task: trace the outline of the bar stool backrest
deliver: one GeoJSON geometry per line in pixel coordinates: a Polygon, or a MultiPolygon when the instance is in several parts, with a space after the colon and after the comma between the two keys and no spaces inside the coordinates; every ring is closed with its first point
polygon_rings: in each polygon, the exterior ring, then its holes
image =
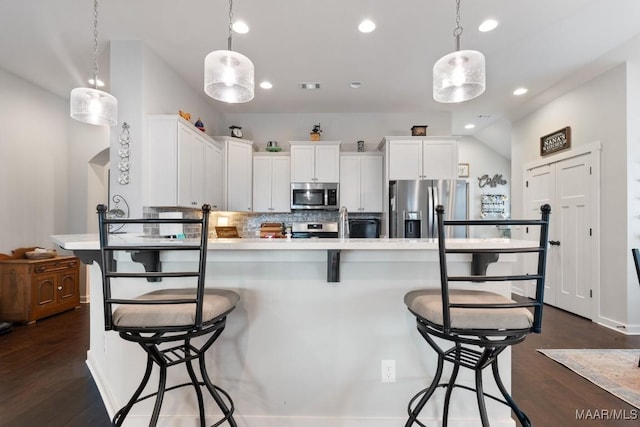
{"type": "MultiPolygon", "coordinates": [[[[443,206],[436,206],[437,219],[441,283],[441,290],[443,309],[443,331],[446,335],[450,333],[469,334],[481,336],[492,335],[490,331],[469,329],[453,330],[451,326],[451,308],[465,308],[483,310],[504,310],[521,307],[533,307],[533,325],[527,332],[541,333],[547,251],[549,228],[550,206],[546,204],[541,207],[541,218],[536,220],[502,220],[498,219],[466,220],[445,220],[445,211],[443,206]],[[531,301],[507,303],[484,303],[480,301],[469,303],[451,303],[449,296],[449,290],[452,283],[468,282],[472,283],[491,282],[512,282],[514,281],[535,281],[535,297],[531,301]],[[466,227],[470,230],[474,228],[487,226],[496,226],[500,228],[506,228],[515,226],[535,228],[539,227],[539,236],[537,242],[519,247],[508,245],[501,248],[489,243],[483,246],[483,239],[479,240],[477,245],[456,245],[455,240],[447,237],[446,227],[466,227]],[[493,262],[497,260],[500,254],[525,254],[532,253],[537,254],[537,264],[531,267],[532,271],[519,274],[486,274],[492,268],[479,268],[468,275],[450,275],[448,265],[450,254],[471,254],[473,258],[485,258],[493,262]]],[[[508,335],[509,331],[496,330],[493,335],[508,335]]]]}
{"type": "MultiPolygon", "coordinates": [[[[103,294],[105,330],[119,329],[114,325],[113,312],[118,305],[137,305],[164,304],[168,307],[177,304],[192,304],[195,312],[193,324],[176,326],[157,326],[159,332],[175,331],[176,332],[203,328],[203,301],[204,297],[209,216],[210,210],[209,205],[203,205],[200,218],[141,218],[137,219],[109,217],[106,205],[98,205],[99,232],[103,294]],[[196,288],[195,298],[191,295],[181,299],[174,294],[168,299],[159,295],[153,298],[135,299],[140,295],[153,289],[155,283],[164,280],[171,282],[176,278],[193,285],[190,289],[196,288]],[[163,254],[171,251],[188,252],[198,252],[198,263],[181,263],[178,271],[163,270],[162,265],[163,254]],[[160,226],[188,226],[189,236],[182,238],[183,236],[164,238],[156,233],[160,226]],[[133,260],[142,262],[145,268],[140,267],[134,271],[118,271],[118,259],[129,254],[133,260]],[[140,290],[130,288],[134,281],[140,285],[140,290]],[[130,232],[122,232],[128,228],[134,230],[130,232]],[[127,279],[119,283],[118,279],[127,279]],[[191,264],[195,267],[185,267],[191,264]]],[[[147,328],[152,333],[154,328],[147,328]]],[[[181,282],[180,287],[186,286],[181,282]]]]}
{"type": "Polygon", "coordinates": [[[632,248],[632,253],[634,260],[636,271],[639,283],[640,285],[640,250],[637,248],[632,248]]]}

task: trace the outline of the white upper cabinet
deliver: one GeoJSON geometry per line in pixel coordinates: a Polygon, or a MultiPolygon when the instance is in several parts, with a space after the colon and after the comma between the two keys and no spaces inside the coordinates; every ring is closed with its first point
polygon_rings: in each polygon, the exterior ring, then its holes
{"type": "Polygon", "coordinates": [[[456,140],[448,139],[426,139],[422,138],[412,139],[395,139],[391,137],[386,141],[387,147],[389,171],[388,180],[440,179],[457,179],[458,148],[456,140]]]}
{"type": "Polygon", "coordinates": [[[216,144],[213,140],[187,121],[177,115],[147,116],[147,137],[143,154],[143,170],[146,170],[146,182],[144,199],[147,206],[175,206],[193,208],[199,208],[205,203],[211,203],[205,192],[205,177],[206,172],[205,153],[206,147],[210,144],[216,144]]]}
{"type": "Polygon", "coordinates": [[[200,208],[204,201],[204,156],[205,140],[195,133],[199,131],[192,130],[183,124],[178,123],[178,205],[200,208]]]}
{"type": "Polygon", "coordinates": [[[300,142],[290,141],[291,151],[291,182],[307,182],[338,183],[340,178],[339,165],[340,149],[340,141],[300,142]]]}
{"type": "Polygon", "coordinates": [[[211,206],[212,210],[222,210],[224,205],[223,196],[224,170],[223,153],[223,149],[222,145],[215,142],[208,142],[205,147],[205,199],[211,206]]]}
{"type": "Polygon", "coordinates": [[[253,161],[253,212],[290,212],[290,155],[286,155],[269,153],[254,154],[253,161]]]}
{"type": "Polygon", "coordinates": [[[253,142],[249,140],[242,139],[224,136],[213,137],[218,141],[224,143],[224,193],[225,205],[224,210],[231,211],[248,212],[252,212],[252,157],[254,149],[253,142]]]}
{"type": "Polygon", "coordinates": [[[383,212],[383,158],[381,153],[342,153],[340,156],[340,205],[346,207],[349,212],[383,212]]]}

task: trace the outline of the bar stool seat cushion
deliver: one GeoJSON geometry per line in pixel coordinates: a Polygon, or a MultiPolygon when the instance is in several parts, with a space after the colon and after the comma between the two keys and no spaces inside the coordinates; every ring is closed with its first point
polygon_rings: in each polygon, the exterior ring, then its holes
{"type": "MultiPolygon", "coordinates": [[[[491,330],[524,329],[532,328],[533,320],[533,314],[525,308],[450,308],[451,328],[456,329],[486,329],[491,330]]],[[[411,311],[426,320],[437,325],[443,325],[443,307],[440,289],[425,289],[410,292],[405,295],[404,302],[411,311]]],[[[495,293],[476,290],[453,290],[449,291],[450,303],[489,304],[495,304],[514,303],[511,299],[495,293]]]]}
{"type": "MultiPolygon", "coordinates": [[[[122,305],[114,310],[113,320],[114,326],[133,328],[142,328],[182,326],[195,324],[195,304],[153,304],[149,305],[122,305]]],[[[212,320],[228,312],[238,303],[240,297],[235,291],[220,289],[205,289],[203,305],[203,323],[212,320]]],[[[196,297],[196,288],[185,288],[183,289],[163,289],[144,294],[136,298],[140,300],[177,299],[187,299],[196,297]]]]}

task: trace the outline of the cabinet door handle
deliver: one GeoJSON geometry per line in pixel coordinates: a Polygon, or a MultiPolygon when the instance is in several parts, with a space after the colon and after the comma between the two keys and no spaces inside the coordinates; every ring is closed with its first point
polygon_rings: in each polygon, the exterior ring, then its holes
{"type": "Polygon", "coordinates": [[[560,241],[549,240],[549,244],[551,245],[560,246],[560,241]]]}
{"type": "Polygon", "coordinates": [[[64,290],[63,289],[63,287],[62,286],[58,286],[57,290],[58,289],[60,291],[64,290]]]}

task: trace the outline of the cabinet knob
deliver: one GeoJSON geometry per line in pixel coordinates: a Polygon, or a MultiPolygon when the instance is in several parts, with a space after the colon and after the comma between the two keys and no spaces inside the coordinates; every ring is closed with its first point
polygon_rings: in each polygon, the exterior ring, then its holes
{"type": "Polygon", "coordinates": [[[63,287],[62,286],[58,286],[57,290],[58,289],[60,291],[62,291],[63,287]]]}

